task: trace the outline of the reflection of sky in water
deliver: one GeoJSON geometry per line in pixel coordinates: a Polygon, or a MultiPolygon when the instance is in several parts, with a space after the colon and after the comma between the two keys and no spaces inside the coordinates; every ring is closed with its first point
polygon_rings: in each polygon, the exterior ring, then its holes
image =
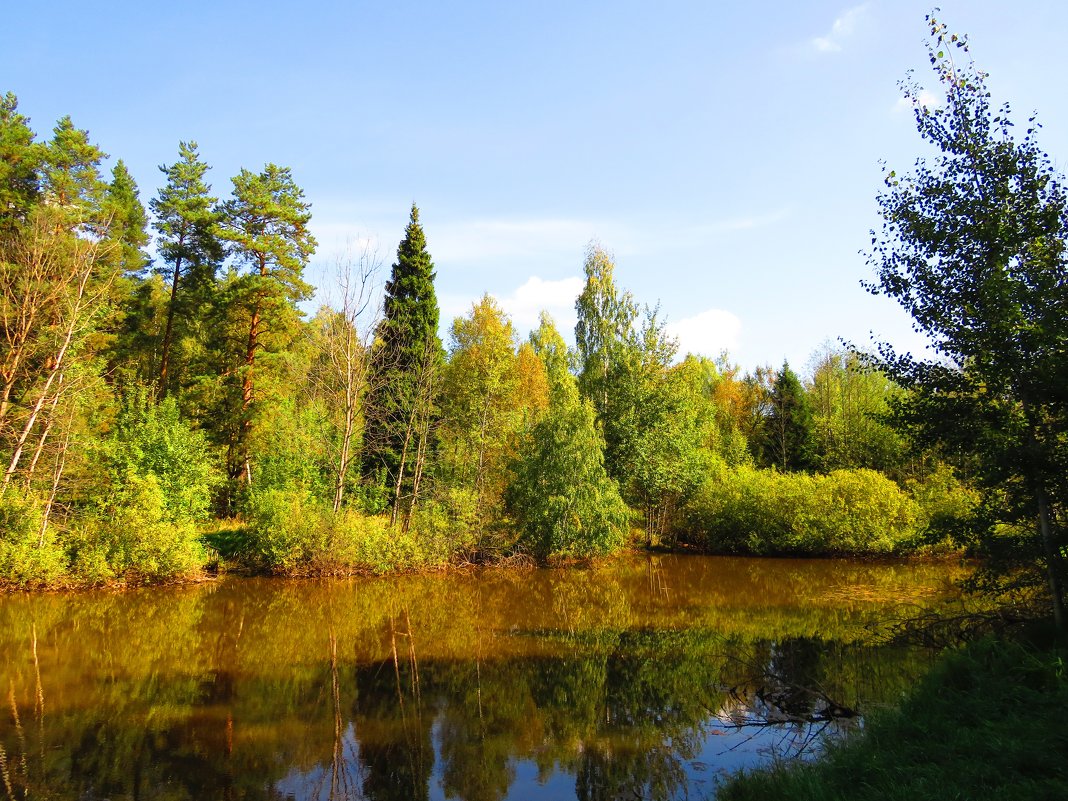
{"type": "MultiPolygon", "coordinates": [[[[674,754],[685,778],[684,784],[664,800],[712,798],[719,783],[735,772],[776,761],[815,758],[827,738],[840,736],[858,721],[825,721],[763,725],[758,710],[734,704],[729,713],[711,715],[694,728],[700,745],[696,753],[674,754]]],[[[327,801],[363,798],[360,746],[352,723],[346,727],[341,748],[343,759],[336,772],[321,766],[309,771],[294,770],[273,785],[273,790],[283,798],[298,801],[327,801]]],[[[501,801],[564,801],[577,797],[574,771],[563,769],[557,762],[546,777],[532,759],[510,758],[507,767],[512,782],[501,801]]],[[[431,727],[435,763],[427,784],[427,801],[452,801],[457,797],[448,795],[444,787],[441,724],[440,714],[431,727]]],[[[670,739],[664,745],[671,749],[670,739]]]]}

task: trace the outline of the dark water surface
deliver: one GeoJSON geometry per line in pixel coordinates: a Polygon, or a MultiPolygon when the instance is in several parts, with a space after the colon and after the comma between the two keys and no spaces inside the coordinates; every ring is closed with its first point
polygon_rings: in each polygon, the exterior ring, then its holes
{"type": "Polygon", "coordinates": [[[628,560],[592,569],[481,572],[318,582],[235,578],[193,587],[0,597],[0,798],[155,799],[532,799],[696,799],[713,797],[717,780],[731,771],[814,749],[818,733],[857,726],[857,717],[822,721],[832,706],[863,712],[899,697],[933,658],[923,651],[876,646],[870,627],[904,612],[951,602],[959,569],[943,564],[865,564],[852,562],[671,556],[628,560]]]}

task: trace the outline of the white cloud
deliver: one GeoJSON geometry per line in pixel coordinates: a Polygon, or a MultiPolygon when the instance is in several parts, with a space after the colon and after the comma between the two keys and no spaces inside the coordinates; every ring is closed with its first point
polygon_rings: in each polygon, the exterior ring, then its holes
{"type": "Polygon", "coordinates": [[[895,112],[911,111],[918,106],[930,109],[938,109],[942,104],[942,98],[929,90],[924,89],[920,91],[918,97],[914,98],[909,98],[903,97],[899,98],[894,107],[895,112]]]}
{"type": "MultiPolygon", "coordinates": [[[[521,339],[538,326],[540,313],[544,310],[550,314],[565,340],[571,342],[576,319],[575,302],[583,287],[583,279],[577,276],[556,280],[545,280],[533,275],[524,283],[506,296],[497,298],[499,305],[510,318],[517,333],[521,339]]],[[[442,322],[446,328],[457,317],[468,314],[477,299],[466,295],[448,293],[438,296],[442,322]]]]}
{"type": "Polygon", "coordinates": [[[742,325],[740,319],[729,311],[718,309],[709,309],[691,317],[666,325],[667,331],[679,340],[679,356],[690,353],[714,358],[723,351],[736,352],[739,344],[742,325]]]}
{"type": "Polygon", "coordinates": [[[553,318],[562,334],[569,340],[576,321],[575,302],[583,287],[583,279],[577,276],[564,278],[559,280],[544,280],[537,276],[533,276],[511,294],[500,301],[502,307],[511,317],[516,330],[521,336],[538,326],[538,319],[541,311],[547,311],[553,318]]]}
{"type": "Polygon", "coordinates": [[[848,9],[839,15],[832,24],[831,28],[827,34],[810,39],[808,44],[813,51],[820,53],[826,53],[837,52],[841,50],[845,41],[854,33],[859,23],[867,13],[868,4],[866,3],[848,9]]]}

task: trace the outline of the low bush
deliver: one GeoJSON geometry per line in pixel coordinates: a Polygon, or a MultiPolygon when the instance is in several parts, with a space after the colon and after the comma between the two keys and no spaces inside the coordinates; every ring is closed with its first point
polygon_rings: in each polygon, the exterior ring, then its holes
{"type": "Polygon", "coordinates": [[[126,477],[122,491],[100,510],[72,521],[69,543],[72,572],[76,578],[91,583],[120,579],[134,582],[144,580],[156,581],[188,577],[202,570],[209,557],[192,520],[182,515],[173,516],[167,493],[154,473],[143,476],[131,472],[126,477]]]}
{"type": "Polygon", "coordinates": [[[12,493],[0,497],[0,584],[6,583],[22,587],[48,585],[54,583],[65,571],[66,560],[63,548],[56,542],[52,527],[42,530],[43,522],[42,505],[36,497],[29,495],[17,496],[12,493]]]}
{"type": "Polygon", "coordinates": [[[917,503],[882,474],[869,470],[839,470],[828,474],[784,473],[741,466],[732,469],[720,464],[713,468],[684,510],[684,542],[712,551],[759,554],[867,555],[892,554],[915,535],[919,513],[917,503]]]}
{"type": "Polygon", "coordinates": [[[440,504],[428,503],[418,508],[408,529],[400,525],[391,526],[387,515],[368,515],[355,508],[346,508],[335,514],[329,505],[313,498],[306,491],[270,489],[250,493],[245,505],[248,522],[246,543],[240,554],[258,568],[281,574],[339,574],[357,572],[382,573],[444,564],[456,552],[456,524],[440,504]]]}
{"type": "Polygon", "coordinates": [[[980,504],[980,494],[959,480],[948,466],[942,465],[922,480],[910,482],[907,486],[908,491],[917,503],[920,511],[920,522],[915,548],[931,551],[957,549],[965,544],[961,532],[966,531],[980,504]]]}

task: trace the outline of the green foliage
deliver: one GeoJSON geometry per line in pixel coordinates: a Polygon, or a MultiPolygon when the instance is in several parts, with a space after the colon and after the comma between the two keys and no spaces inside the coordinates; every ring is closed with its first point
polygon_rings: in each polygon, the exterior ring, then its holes
{"type": "Polygon", "coordinates": [[[824,471],[846,468],[867,468],[881,471],[899,478],[907,458],[904,440],[884,422],[889,400],[900,391],[884,374],[866,367],[861,356],[852,352],[828,349],[817,357],[808,394],[813,413],[816,465],[824,471]]]}
{"type": "Polygon", "coordinates": [[[501,518],[504,489],[509,480],[508,463],[513,456],[522,430],[545,408],[546,396],[531,388],[532,366],[545,370],[536,358],[527,360],[517,349],[512,324],[493,298],[487,295],[473,306],[469,315],[454,320],[450,356],[444,376],[441,405],[442,420],[438,433],[440,461],[439,478],[473,497],[473,513],[469,518],[477,541],[481,541],[486,526],[501,518]]]}
{"type": "Polygon", "coordinates": [[[232,479],[247,478],[250,460],[249,435],[254,427],[256,392],[255,376],[258,357],[261,351],[276,352],[285,348],[296,338],[301,314],[295,304],[311,295],[311,287],[303,278],[303,269],[318,244],[307,227],[311,218],[310,207],[288,169],[268,163],[260,174],[243,169],[233,180],[233,198],[223,204],[222,238],[229,244],[230,254],[245,271],[234,277],[229,287],[225,315],[240,322],[244,333],[229,356],[232,375],[240,381],[240,392],[233,387],[227,398],[230,402],[228,436],[228,473],[232,479]]]}
{"type": "Polygon", "coordinates": [[[306,491],[279,489],[254,489],[249,495],[244,505],[244,512],[249,524],[248,551],[247,556],[267,570],[283,572],[308,563],[326,550],[326,534],[322,507],[315,502],[306,491]]]}
{"type": "Polygon", "coordinates": [[[65,116],[55,126],[52,140],[47,144],[40,174],[40,185],[43,198],[68,230],[97,231],[104,222],[101,211],[108,189],[99,172],[99,164],[106,156],[100,148],[90,143],[87,131],[75,128],[70,116],[65,116]]]}
{"type": "MultiPolygon", "coordinates": [[[[284,298],[291,302],[307,299],[312,288],[302,278],[304,267],[318,244],[307,228],[311,218],[310,205],[305,202],[303,192],[295,183],[290,169],[268,163],[260,174],[255,174],[245,169],[233,178],[233,198],[223,204],[222,237],[229,245],[231,254],[250,269],[252,277],[262,279],[250,281],[256,295],[272,298],[284,298]]],[[[190,191],[200,189],[194,185],[190,191]]]]}
{"type": "Polygon", "coordinates": [[[208,555],[200,541],[196,526],[187,516],[176,516],[167,491],[155,474],[140,475],[131,471],[124,477],[121,490],[99,511],[79,519],[69,535],[69,546],[72,554],[71,571],[78,578],[93,583],[119,579],[136,582],[142,580],[156,581],[191,577],[202,569],[208,560],[208,555]]]}
{"type": "Polygon", "coordinates": [[[209,512],[213,493],[223,480],[202,432],[191,429],[180,419],[176,402],[169,397],[156,406],[144,389],[134,389],[128,394],[112,435],[105,447],[106,468],[111,477],[113,491],[120,496],[130,491],[125,485],[131,475],[136,482],[142,482],[150,476],[157,480],[162,512],[167,520],[181,524],[203,521],[209,512]]]}
{"type": "Polygon", "coordinates": [[[195,142],[180,142],[179,160],[172,165],[159,167],[168,180],[150,204],[154,217],[153,227],[157,233],[157,249],[164,263],[155,271],[169,283],[169,298],[166,309],[166,322],[163,328],[158,376],[160,393],[165,396],[169,390],[181,384],[185,365],[192,349],[185,340],[196,336],[211,296],[217,269],[223,258],[223,246],[219,237],[221,220],[216,198],[210,195],[210,186],[203,181],[209,165],[201,161],[195,142]]]}
{"type": "Polygon", "coordinates": [[[732,470],[722,465],[713,470],[685,509],[686,533],[681,539],[708,550],[733,553],[835,555],[889,554],[901,549],[916,533],[919,510],[916,503],[891,480],[871,470],[838,470],[825,475],[783,473],[744,466],[732,470]]]}
{"type": "Polygon", "coordinates": [[[622,484],[626,483],[624,463],[635,431],[633,416],[635,409],[636,369],[641,360],[639,343],[635,326],[640,312],[631,294],[617,288],[614,278],[615,265],[610,255],[600,247],[591,244],[587,251],[584,269],[586,280],[583,291],[576,300],[577,319],[575,333],[579,368],[578,387],[583,396],[591,402],[605,441],[605,462],[609,475],[622,484]]]}
{"type": "Polygon", "coordinates": [[[807,396],[797,376],[784,360],[782,368],[776,375],[768,399],[768,413],[761,426],[761,449],[765,464],[786,471],[809,470],[815,465],[815,445],[812,413],[807,396]]]}
{"type": "Polygon", "coordinates": [[[567,350],[548,317],[543,315],[541,327],[532,337],[532,343],[544,358],[550,386],[549,405],[544,415],[527,433],[520,445],[518,456],[512,466],[514,477],[506,492],[506,505],[520,529],[519,545],[540,559],[587,557],[610,553],[626,543],[629,512],[614,482],[604,469],[604,442],[596,427],[594,411],[590,402],[580,396],[574,377],[568,372],[559,355],[567,350]]]}
{"type": "Polygon", "coordinates": [[[43,519],[41,499],[32,495],[16,496],[12,492],[0,497],[0,585],[10,583],[19,586],[46,586],[53,583],[63,575],[66,565],[65,553],[57,543],[52,528],[42,531],[43,519]]]}
{"type": "Polygon", "coordinates": [[[917,329],[930,337],[939,359],[926,361],[883,345],[874,364],[908,391],[891,402],[892,422],[922,450],[937,448],[948,458],[969,458],[972,477],[983,492],[987,534],[975,537],[978,548],[995,543],[998,525],[1033,526],[1036,535],[1021,539],[1008,568],[1043,566],[1053,614],[1062,629],[1068,629],[1063,600],[1064,552],[1068,539],[1064,523],[1068,497],[1068,272],[1068,191],[1048,156],[1037,146],[1037,124],[1031,118],[1021,139],[1015,139],[1008,107],[993,110],[983,73],[970,62],[958,65],[953,54],[967,54],[966,39],[949,33],[942,23],[930,17],[930,62],[947,100],[942,107],[930,108],[921,103],[920,86],[905,86],[905,95],[914,102],[916,125],[922,139],[940,152],[933,160],[919,160],[909,176],[888,170],[879,200],[883,229],[873,233],[870,261],[878,275],[870,290],[894,299],[912,316],[917,329]]]}
{"type": "Polygon", "coordinates": [[[243,556],[260,567],[274,573],[293,575],[320,575],[358,573],[383,573],[444,564],[452,552],[443,546],[444,532],[434,526],[441,525],[440,510],[431,504],[416,519],[416,523],[406,530],[390,525],[388,517],[367,515],[353,508],[344,508],[335,514],[327,502],[313,498],[306,491],[289,489],[256,489],[250,493],[245,509],[248,520],[248,531],[243,556]]]}
{"type": "Polygon", "coordinates": [[[316,402],[308,403],[301,386],[294,381],[294,386],[275,385],[269,403],[262,404],[259,415],[260,424],[250,444],[253,461],[253,483],[256,488],[269,489],[298,489],[306,491],[316,498],[327,498],[331,490],[331,481],[326,467],[327,447],[331,433],[324,409],[316,402]]]}
{"type": "Polygon", "coordinates": [[[44,154],[42,146],[34,142],[35,136],[26,117],[19,113],[17,99],[13,93],[7,92],[0,100],[0,236],[7,234],[16,223],[24,220],[37,199],[39,190],[38,171],[44,154]]]}
{"type": "Polygon", "coordinates": [[[961,481],[950,467],[940,464],[924,478],[907,482],[906,488],[920,508],[921,520],[920,538],[917,544],[921,547],[944,549],[964,546],[968,540],[961,535],[973,527],[980,510],[981,493],[961,481]]]}
{"type": "Polygon", "coordinates": [[[367,479],[375,478],[384,467],[389,487],[393,486],[400,471],[411,476],[413,428],[418,428],[418,419],[430,415],[433,398],[427,396],[427,383],[438,370],[443,360],[443,349],[438,335],[439,309],[434,286],[435,272],[419,217],[419,210],[413,202],[404,237],[398,246],[397,257],[386,285],[382,319],[377,328],[372,360],[372,387],[368,400],[363,456],[363,474],[367,479]]]}
{"type": "Polygon", "coordinates": [[[103,212],[108,228],[108,237],[115,245],[113,259],[118,270],[127,275],[140,275],[147,266],[150,260],[143,251],[149,240],[147,229],[148,220],[146,212],[140,200],[137,185],[124,162],[120,158],[114,166],[103,204],[103,212]]]}

